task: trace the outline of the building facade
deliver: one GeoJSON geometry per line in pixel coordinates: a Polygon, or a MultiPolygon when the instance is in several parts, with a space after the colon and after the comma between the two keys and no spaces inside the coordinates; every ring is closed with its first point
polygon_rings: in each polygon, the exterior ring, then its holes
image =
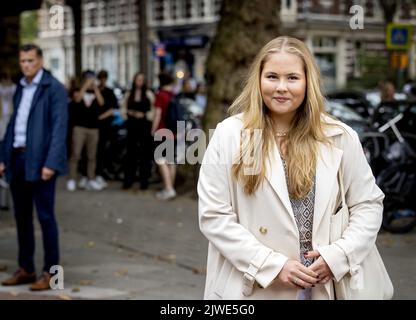
{"type": "MultiPolygon", "coordinates": [[[[288,34],[304,40],[315,55],[324,77],[325,90],[343,88],[351,82],[366,75],[381,76],[376,67],[388,63],[388,53],[385,47],[385,26],[382,9],[378,0],[281,0],[280,27],[279,34],[288,34]],[[352,29],[349,24],[355,14],[350,8],[358,3],[364,12],[363,29],[352,29]],[[375,61],[373,67],[370,61],[375,61]]],[[[162,68],[171,71],[179,77],[189,74],[198,81],[204,81],[205,63],[208,54],[210,41],[214,35],[219,16],[221,0],[147,0],[147,15],[149,47],[149,78],[154,81],[157,74],[162,68]]],[[[128,87],[133,76],[139,69],[138,34],[138,9],[136,0],[83,0],[82,5],[83,18],[82,39],[83,69],[108,69],[110,84],[128,87]]],[[[73,27],[71,10],[64,5],[64,0],[44,1],[39,17],[40,21],[39,43],[44,50],[46,66],[63,82],[73,76],[73,27]],[[51,27],[51,8],[54,4],[63,6],[63,28],[56,30],[51,27]]],[[[394,21],[416,25],[416,5],[410,0],[400,0],[394,21]]],[[[416,73],[416,59],[415,40],[409,52],[409,75],[414,77],[416,73]]]]}
{"type": "MultiPolygon", "coordinates": [[[[386,75],[380,74],[383,64],[389,64],[388,55],[385,44],[385,25],[382,7],[379,0],[287,0],[282,2],[280,14],[282,34],[289,34],[304,40],[315,56],[324,77],[324,87],[328,91],[345,87],[356,79],[361,79],[367,74],[373,78],[382,78],[386,75]],[[350,22],[355,23],[356,12],[352,6],[359,5],[363,10],[364,17],[362,25],[363,29],[351,29],[350,22]]],[[[397,9],[393,21],[397,23],[410,24],[416,27],[416,4],[410,0],[397,1],[397,9]]],[[[413,33],[413,44],[409,52],[409,76],[414,78],[416,74],[416,53],[415,46],[416,34],[413,33]]]]}
{"type": "MultiPolygon", "coordinates": [[[[165,69],[175,72],[179,75],[191,74],[197,81],[203,81],[205,60],[207,56],[209,43],[215,33],[216,24],[219,19],[219,13],[221,1],[215,0],[148,0],[147,5],[147,15],[149,47],[149,76],[152,81],[161,69],[165,69]]],[[[109,73],[109,84],[124,87],[128,87],[135,73],[139,71],[138,18],[139,14],[136,0],[111,0],[99,1],[83,0],[82,5],[83,24],[82,31],[82,68],[95,70],[106,69],[109,73]]],[[[44,1],[39,14],[39,21],[40,29],[38,42],[44,50],[45,64],[63,83],[74,76],[73,47],[73,25],[71,9],[64,5],[64,0],[44,1]],[[57,29],[51,28],[51,20],[54,16],[52,5],[58,5],[62,6],[64,14],[63,28],[57,29]]]]}

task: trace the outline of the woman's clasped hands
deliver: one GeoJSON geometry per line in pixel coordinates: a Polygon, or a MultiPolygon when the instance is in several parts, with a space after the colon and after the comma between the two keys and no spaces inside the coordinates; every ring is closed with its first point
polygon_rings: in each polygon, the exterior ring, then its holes
{"type": "Polygon", "coordinates": [[[320,255],[318,251],[310,251],[304,254],[305,258],[315,258],[315,261],[308,267],[304,266],[303,264],[298,261],[289,259],[287,260],[280,273],[278,274],[277,279],[285,285],[292,288],[302,289],[314,287],[317,284],[325,284],[334,277],[329,267],[325,261],[320,255]]]}

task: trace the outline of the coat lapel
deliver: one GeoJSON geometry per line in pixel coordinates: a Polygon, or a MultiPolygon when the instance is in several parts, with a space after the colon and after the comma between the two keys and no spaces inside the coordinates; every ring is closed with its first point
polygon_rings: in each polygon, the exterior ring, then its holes
{"type": "MultiPolygon", "coordinates": [[[[330,201],[331,192],[336,181],[338,169],[340,165],[343,151],[335,146],[322,143],[318,143],[318,154],[316,168],[316,177],[315,200],[313,224],[313,234],[315,234],[324,215],[326,209],[330,201]]],[[[276,142],[271,145],[270,162],[266,160],[266,178],[276,193],[290,216],[293,223],[293,232],[298,237],[298,230],[292,207],[289,196],[284,168],[276,142]]],[[[326,137],[332,137],[343,132],[342,128],[336,127],[330,127],[326,129],[326,137]]]]}
{"type": "Polygon", "coordinates": [[[272,143],[271,151],[270,156],[270,161],[266,161],[266,178],[278,196],[285,208],[287,212],[291,217],[294,227],[292,229],[298,238],[298,230],[296,222],[290,200],[288,191],[285,173],[282,160],[278,149],[276,143],[272,143]]]}
{"type": "Polygon", "coordinates": [[[43,69],[43,73],[33,97],[32,102],[29,113],[29,117],[33,110],[38,103],[38,102],[45,90],[45,87],[49,86],[50,84],[49,74],[43,69]]]}

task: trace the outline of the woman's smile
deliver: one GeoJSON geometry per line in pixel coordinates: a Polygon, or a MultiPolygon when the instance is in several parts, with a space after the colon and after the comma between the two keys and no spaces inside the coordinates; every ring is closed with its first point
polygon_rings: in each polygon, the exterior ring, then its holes
{"type": "Polygon", "coordinates": [[[274,97],[273,100],[278,102],[279,103],[284,103],[290,100],[288,97],[274,97]]]}

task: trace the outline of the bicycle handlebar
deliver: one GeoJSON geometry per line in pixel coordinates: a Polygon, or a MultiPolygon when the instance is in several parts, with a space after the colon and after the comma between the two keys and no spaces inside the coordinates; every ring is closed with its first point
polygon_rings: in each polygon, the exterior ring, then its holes
{"type": "Polygon", "coordinates": [[[393,127],[392,126],[403,118],[403,113],[399,113],[399,114],[382,126],[378,128],[378,131],[382,133],[382,132],[386,131],[389,127],[393,127]]]}
{"type": "Polygon", "coordinates": [[[404,139],[401,134],[397,128],[395,124],[403,118],[403,113],[399,113],[399,114],[382,126],[378,128],[378,131],[382,133],[388,129],[388,128],[392,128],[392,129],[394,133],[398,139],[400,143],[404,143],[404,139]]]}

